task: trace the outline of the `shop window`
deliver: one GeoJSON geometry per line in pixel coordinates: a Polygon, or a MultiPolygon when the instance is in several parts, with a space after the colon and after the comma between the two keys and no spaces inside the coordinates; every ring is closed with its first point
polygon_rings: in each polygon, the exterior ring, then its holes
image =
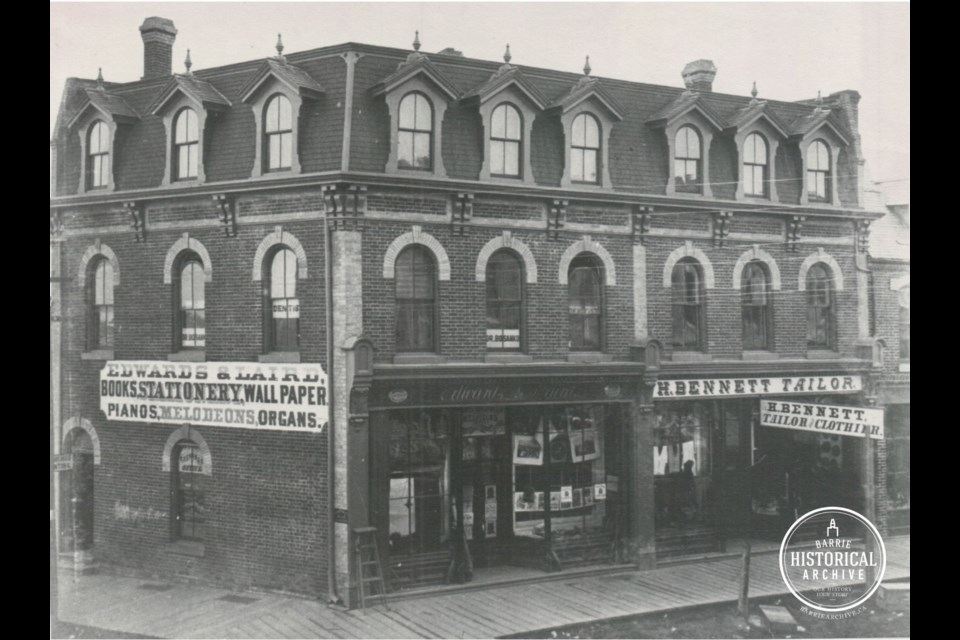
{"type": "Polygon", "coordinates": [[[706,403],[681,403],[659,412],[654,433],[653,459],[656,525],[659,529],[694,527],[709,523],[712,471],[710,436],[718,421],[714,412],[715,405],[706,403]]]}
{"type": "Polygon", "coordinates": [[[910,288],[907,286],[900,289],[898,294],[899,312],[899,356],[902,361],[910,361],[910,288]]]}
{"type": "Polygon", "coordinates": [[[766,189],[768,177],[768,156],[766,140],[759,133],[753,133],[746,137],[743,148],[744,159],[743,166],[744,171],[743,180],[744,195],[764,198],[767,194],[766,189]]]}
{"type": "Polygon", "coordinates": [[[834,349],[834,303],[833,280],[832,275],[823,263],[817,263],[812,266],[807,273],[806,280],[807,302],[807,347],[814,349],[834,349]]]}
{"type": "Polygon", "coordinates": [[[908,509],[910,505],[910,406],[901,404],[887,406],[885,423],[887,446],[887,493],[890,507],[894,509],[908,509]]]}
{"type": "Polygon", "coordinates": [[[107,188],[110,183],[110,133],[106,124],[102,121],[97,121],[90,128],[87,141],[87,161],[86,165],[87,173],[85,180],[88,189],[96,189],[107,188]]]}
{"type": "Polygon", "coordinates": [[[180,440],[173,449],[171,462],[173,487],[172,514],[173,540],[182,540],[203,541],[205,534],[206,515],[205,496],[205,477],[203,473],[203,455],[199,445],[189,440],[180,440]]]}
{"type": "Polygon", "coordinates": [[[395,294],[397,313],[396,336],[396,347],[398,351],[428,352],[436,352],[437,334],[437,289],[436,264],[430,251],[422,245],[410,245],[401,252],[397,259],[395,270],[395,294]]]}
{"type": "Polygon", "coordinates": [[[516,254],[508,250],[499,250],[488,259],[486,271],[487,329],[487,348],[492,351],[520,351],[522,344],[523,286],[524,276],[522,263],[516,254]]]}
{"type": "Polygon", "coordinates": [[[683,126],[677,132],[675,139],[674,176],[677,193],[702,193],[702,144],[699,132],[693,126],[683,126]]]}
{"type": "Polygon", "coordinates": [[[771,351],[773,342],[773,316],[769,274],[767,266],[761,261],[755,260],[748,263],[744,268],[742,276],[741,293],[742,318],[743,322],[743,349],[748,350],[764,350],[771,351]]]}
{"type": "Polygon", "coordinates": [[[593,115],[586,113],[581,113],[573,120],[571,133],[570,168],[570,181],[595,184],[599,182],[600,132],[600,126],[598,121],[593,115]]]}
{"type": "Polygon", "coordinates": [[[174,180],[196,179],[198,175],[199,155],[199,131],[197,114],[193,109],[184,108],[176,116],[174,126],[173,154],[174,180]]]}
{"type": "Polygon", "coordinates": [[[491,120],[490,151],[490,172],[491,176],[510,177],[520,177],[521,173],[520,165],[522,137],[522,118],[517,108],[509,104],[501,104],[494,109],[491,120]]]}
{"type": "Polygon", "coordinates": [[[602,263],[596,255],[583,252],[571,261],[568,274],[569,349],[579,351],[598,351],[602,350],[604,272],[602,263]]]}
{"type": "Polygon", "coordinates": [[[267,259],[270,274],[266,280],[269,284],[266,293],[265,308],[267,316],[265,323],[267,351],[295,351],[299,350],[300,330],[300,302],[296,293],[298,266],[297,257],[293,250],[286,246],[282,246],[267,259]]]}
{"type": "Polygon", "coordinates": [[[114,272],[113,265],[105,258],[101,257],[93,262],[88,269],[86,289],[87,307],[87,350],[112,349],[114,344],[114,272]]]}
{"type": "Polygon", "coordinates": [[[413,92],[404,96],[399,105],[398,152],[398,167],[406,169],[416,169],[428,171],[433,168],[432,158],[433,112],[431,105],[426,96],[418,92],[413,92]]]}
{"type": "Polygon", "coordinates": [[[272,97],[266,106],[264,124],[264,139],[263,152],[265,157],[263,163],[267,171],[282,171],[291,169],[293,161],[293,118],[291,104],[288,98],[279,94],[272,97]]]}
{"type": "Polygon", "coordinates": [[[816,140],[807,148],[806,157],[806,179],[808,200],[812,202],[824,202],[829,201],[831,185],[831,167],[830,152],[826,143],[821,140],[816,140]]]}
{"type": "Polygon", "coordinates": [[[702,270],[698,262],[690,258],[684,258],[677,262],[672,271],[671,289],[672,295],[672,347],[682,350],[702,350],[705,345],[705,294],[702,270]]]}
{"type": "Polygon", "coordinates": [[[179,264],[179,277],[175,294],[176,306],[175,328],[178,350],[205,348],[205,274],[199,257],[190,251],[180,255],[179,264]]]}

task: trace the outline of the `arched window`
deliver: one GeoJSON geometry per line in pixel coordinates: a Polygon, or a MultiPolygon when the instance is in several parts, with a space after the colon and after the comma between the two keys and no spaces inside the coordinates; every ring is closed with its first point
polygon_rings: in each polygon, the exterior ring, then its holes
{"type": "Polygon", "coordinates": [[[175,328],[177,339],[177,348],[182,349],[199,349],[205,347],[205,276],[202,263],[197,255],[191,252],[182,256],[179,262],[179,276],[176,294],[176,309],[175,328]]]}
{"type": "Polygon", "coordinates": [[[432,170],[432,162],[433,110],[430,103],[424,95],[417,92],[408,94],[401,100],[399,108],[398,148],[398,167],[409,169],[432,170]]]}
{"type": "Polygon", "coordinates": [[[100,349],[112,349],[114,344],[114,272],[113,265],[105,258],[101,257],[92,263],[88,269],[86,290],[87,306],[87,347],[88,351],[100,349]]]}
{"type": "Polygon", "coordinates": [[[300,304],[296,294],[298,265],[296,254],[293,250],[285,246],[276,251],[268,258],[269,272],[266,306],[269,315],[266,321],[266,343],[268,351],[295,351],[299,350],[300,326],[300,304]]]}
{"type": "Polygon", "coordinates": [[[910,286],[905,286],[900,289],[898,293],[899,313],[899,356],[902,361],[910,361],[910,286]]]}
{"type": "Polygon", "coordinates": [[[770,277],[766,266],[763,262],[755,260],[748,263],[744,268],[742,276],[741,295],[743,326],[743,349],[748,350],[772,350],[772,309],[770,289],[770,277]]]}
{"type": "Polygon", "coordinates": [[[676,191],[688,193],[702,193],[702,146],[699,132],[693,126],[683,126],[678,131],[675,137],[674,177],[676,186],[676,191]]]}
{"type": "Polygon", "coordinates": [[[573,350],[598,351],[602,350],[604,272],[602,263],[596,255],[584,253],[579,255],[571,261],[568,274],[569,330],[569,348],[573,350]]]}
{"type": "Polygon", "coordinates": [[[806,174],[808,199],[814,201],[827,201],[829,197],[831,173],[831,164],[829,148],[822,140],[816,140],[807,148],[806,159],[806,174]]]}
{"type": "Polygon", "coordinates": [[[292,169],[293,139],[293,116],[290,101],[284,96],[279,94],[272,97],[267,104],[265,113],[264,126],[264,143],[263,148],[265,156],[263,163],[267,171],[279,171],[292,169]]]}
{"type": "Polygon", "coordinates": [[[397,310],[396,341],[396,351],[435,352],[437,343],[437,287],[436,264],[432,254],[425,246],[415,244],[405,248],[398,256],[395,269],[395,294],[397,310]]]}
{"type": "Polygon", "coordinates": [[[808,270],[806,278],[807,304],[807,348],[832,349],[834,345],[833,288],[833,282],[831,274],[823,263],[816,263],[808,270]]]}
{"type": "Polygon", "coordinates": [[[191,440],[180,440],[172,449],[171,469],[172,483],[172,536],[174,540],[185,540],[202,541],[205,536],[205,477],[203,473],[203,455],[200,447],[191,440]]]}
{"type": "Polygon", "coordinates": [[[491,256],[487,263],[486,274],[487,348],[493,351],[520,350],[522,346],[523,284],[524,277],[522,264],[518,256],[510,250],[499,250],[491,256]]]}
{"type": "Polygon", "coordinates": [[[498,106],[493,111],[491,120],[490,161],[490,175],[509,177],[520,177],[521,173],[520,164],[522,136],[522,122],[520,113],[514,106],[506,103],[498,106]]]}
{"type": "Polygon", "coordinates": [[[597,183],[599,179],[600,125],[595,117],[586,113],[581,113],[573,120],[572,127],[570,158],[571,162],[570,179],[575,182],[597,183]]]}
{"type": "Polygon", "coordinates": [[[173,174],[176,180],[192,179],[198,177],[199,147],[199,133],[198,120],[195,111],[189,108],[184,108],[176,116],[174,126],[173,155],[174,169],[173,174]]]}
{"type": "Polygon", "coordinates": [[[109,186],[110,164],[110,133],[106,124],[102,121],[97,121],[91,127],[88,134],[87,147],[86,179],[87,189],[105,188],[109,186]]]}
{"type": "Polygon", "coordinates": [[[691,258],[684,258],[677,262],[673,268],[671,284],[672,300],[672,347],[682,350],[701,350],[705,344],[705,306],[704,281],[701,267],[697,261],[691,258]]]}
{"type": "Polygon", "coordinates": [[[768,179],[768,158],[767,143],[759,133],[751,133],[746,139],[743,146],[744,162],[743,188],[745,195],[759,197],[767,197],[766,187],[768,179]]]}

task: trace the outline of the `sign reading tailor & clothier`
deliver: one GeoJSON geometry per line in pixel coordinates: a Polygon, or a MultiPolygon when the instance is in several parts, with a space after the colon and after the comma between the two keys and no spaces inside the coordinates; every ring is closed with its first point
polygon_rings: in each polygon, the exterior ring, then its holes
{"type": "Polygon", "coordinates": [[[858,375],[835,375],[833,376],[808,376],[784,377],[694,379],[678,380],[660,380],[655,384],[653,397],[658,399],[673,398],[745,396],[750,395],[779,395],[821,393],[838,393],[857,392],[862,390],[862,378],[858,375]]]}
{"type": "Polygon", "coordinates": [[[871,438],[884,439],[883,422],[884,411],[878,409],[825,405],[767,400],[761,400],[760,405],[760,425],[806,431],[827,432],[834,435],[861,436],[868,432],[871,438]]]}
{"type": "Polygon", "coordinates": [[[327,376],[319,364],[268,364],[223,362],[209,363],[174,363],[158,361],[108,361],[100,374],[100,407],[108,419],[118,421],[202,425],[313,433],[320,433],[329,421],[327,376]]]}

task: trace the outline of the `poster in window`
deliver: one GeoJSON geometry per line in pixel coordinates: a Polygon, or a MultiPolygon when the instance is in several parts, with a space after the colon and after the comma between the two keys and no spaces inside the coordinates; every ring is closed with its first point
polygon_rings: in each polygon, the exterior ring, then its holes
{"type": "Polygon", "coordinates": [[[494,519],[487,519],[485,525],[485,533],[487,537],[497,536],[497,521],[494,519]]]}
{"type": "Polygon", "coordinates": [[[503,408],[495,409],[474,410],[464,411],[462,421],[462,433],[464,437],[503,435],[506,433],[505,422],[505,412],[503,408]]]}
{"type": "Polygon", "coordinates": [[[474,514],[471,508],[470,510],[465,510],[463,519],[464,523],[464,527],[472,529],[474,522],[474,514]]]}
{"type": "Polygon", "coordinates": [[[487,328],[487,348],[492,350],[501,349],[520,349],[520,333],[519,329],[491,329],[487,328]]]}
{"type": "Polygon", "coordinates": [[[513,436],[513,462],[517,465],[534,465],[539,466],[543,464],[543,453],[542,436],[538,434],[536,435],[517,435],[513,436]]]}
{"type": "Polygon", "coordinates": [[[487,502],[485,505],[485,518],[489,520],[490,519],[496,519],[497,517],[498,507],[496,502],[487,502]]]}
{"type": "Polygon", "coordinates": [[[561,434],[551,439],[550,444],[551,463],[556,464],[564,463],[569,459],[570,451],[570,438],[565,434],[561,434]]]}
{"type": "Polygon", "coordinates": [[[292,298],[276,299],[272,300],[273,317],[280,319],[296,319],[300,317],[300,304],[298,299],[292,298]]]}
{"type": "Polygon", "coordinates": [[[579,431],[572,431],[569,435],[573,462],[580,462],[594,460],[599,457],[596,441],[596,432],[593,428],[579,431]]]}
{"type": "Polygon", "coordinates": [[[575,509],[579,508],[583,506],[582,492],[581,488],[576,488],[573,490],[572,501],[572,507],[575,509]]]}
{"type": "Polygon", "coordinates": [[[607,492],[607,487],[606,483],[598,483],[594,485],[594,498],[596,501],[605,500],[607,492]]]}
{"type": "Polygon", "coordinates": [[[179,458],[179,464],[178,468],[180,472],[195,473],[202,473],[203,469],[203,456],[199,448],[193,447],[184,447],[180,449],[179,458]]]}
{"type": "Polygon", "coordinates": [[[545,496],[544,492],[537,492],[536,494],[535,511],[545,511],[545,496]]]}
{"type": "Polygon", "coordinates": [[[480,458],[484,460],[490,460],[495,459],[494,440],[492,437],[483,437],[479,439],[481,447],[481,451],[480,458]]]}
{"type": "Polygon", "coordinates": [[[555,511],[559,511],[561,508],[561,492],[557,491],[551,491],[550,496],[550,504],[551,510],[555,511]]]}
{"type": "Polygon", "coordinates": [[[583,506],[590,506],[594,504],[593,490],[593,486],[587,486],[582,488],[583,506]]]}
{"type": "Polygon", "coordinates": [[[488,503],[492,502],[496,504],[497,496],[496,485],[485,485],[485,501],[488,503]]]}
{"type": "Polygon", "coordinates": [[[561,486],[561,503],[572,503],[573,497],[573,489],[572,485],[561,486]]]}
{"type": "Polygon", "coordinates": [[[463,439],[462,446],[462,460],[466,461],[477,460],[476,438],[469,437],[463,439]]]}
{"type": "Polygon", "coordinates": [[[514,492],[514,500],[515,512],[523,512],[535,510],[535,497],[531,494],[525,494],[525,492],[514,492]],[[534,499],[528,501],[525,497],[534,499]]]}

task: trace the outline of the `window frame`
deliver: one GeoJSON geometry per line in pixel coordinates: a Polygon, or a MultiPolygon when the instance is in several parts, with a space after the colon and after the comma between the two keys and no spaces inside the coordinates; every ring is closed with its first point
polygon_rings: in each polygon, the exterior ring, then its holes
{"type": "Polygon", "coordinates": [[[744,139],[743,148],[743,174],[741,178],[743,185],[743,193],[745,197],[766,199],[770,197],[770,145],[766,137],[756,131],[751,131],[744,139]],[[749,161],[747,151],[749,145],[753,139],[759,140],[763,145],[763,163],[756,162],[756,147],[752,149],[754,158],[753,162],[749,161]],[[760,169],[760,193],[753,192],[756,177],[753,172],[760,169]]]}
{"type": "Polygon", "coordinates": [[[397,129],[397,166],[399,170],[429,172],[434,171],[435,161],[435,154],[434,143],[436,123],[435,118],[435,109],[432,101],[423,91],[413,90],[404,94],[398,102],[397,129]],[[429,162],[427,167],[412,166],[402,166],[402,155],[400,151],[404,132],[411,134],[411,156],[416,163],[415,153],[417,146],[417,135],[426,135],[428,142],[427,147],[429,151],[429,162]],[[430,125],[429,130],[417,129],[417,97],[422,97],[430,111],[430,125]],[[404,103],[409,99],[413,99],[413,129],[405,128],[402,123],[402,115],[404,103]]]}
{"type": "Polygon", "coordinates": [[[603,128],[599,118],[590,111],[582,111],[571,120],[570,133],[569,155],[571,167],[569,171],[570,183],[575,184],[600,185],[602,181],[603,169],[602,161],[603,139],[603,128]],[[575,124],[582,118],[586,122],[593,122],[596,128],[597,147],[588,147],[588,138],[586,125],[584,129],[584,139],[583,146],[577,144],[574,135],[575,124]],[[594,180],[584,179],[586,162],[586,152],[592,152],[594,156],[594,164],[596,176],[594,180]],[[581,164],[581,178],[573,176],[573,157],[576,152],[580,152],[582,155],[581,164]]]}
{"type": "Polygon", "coordinates": [[[406,246],[397,254],[394,271],[394,305],[395,311],[394,336],[396,353],[413,353],[438,354],[440,349],[439,266],[437,258],[428,246],[418,243],[411,243],[406,246]],[[430,305],[430,312],[421,316],[430,319],[430,344],[422,347],[416,344],[410,345],[401,342],[400,338],[402,334],[400,327],[402,319],[401,301],[412,301],[405,304],[414,309],[421,305],[430,305]],[[410,280],[413,284],[414,297],[408,298],[400,298],[399,291],[401,279],[401,259],[405,256],[410,254],[423,256],[430,267],[430,277],[432,296],[428,302],[415,302],[429,299],[416,297],[416,288],[417,264],[415,260],[411,268],[410,280]]]}
{"type": "Polygon", "coordinates": [[[805,172],[803,188],[808,202],[819,203],[833,203],[833,191],[835,187],[833,179],[833,166],[832,147],[822,138],[816,138],[809,143],[805,150],[805,172]],[[824,193],[820,196],[819,191],[811,192],[810,185],[811,173],[814,177],[816,186],[819,190],[819,176],[823,175],[824,193]],[[819,168],[820,160],[818,149],[822,147],[827,160],[827,169],[819,168]],[[812,152],[817,161],[817,168],[811,168],[810,160],[812,152]]]}
{"type": "Polygon", "coordinates": [[[84,152],[85,156],[84,181],[85,189],[89,191],[110,189],[112,185],[112,147],[114,131],[105,120],[98,118],[86,127],[84,135],[86,142],[84,152]],[[92,138],[95,130],[99,130],[105,133],[106,143],[103,142],[103,135],[98,136],[98,152],[93,152],[92,138]],[[103,168],[103,162],[99,164],[95,161],[106,159],[106,169],[103,168]],[[95,176],[99,176],[102,183],[95,183],[95,176]]]}
{"type": "Polygon", "coordinates": [[[901,363],[909,363],[910,359],[910,307],[909,303],[910,285],[908,284],[897,290],[898,306],[898,358],[901,363]],[[904,294],[907,298],[907,304],[904,304],[904,294]]]}
{"type": "MultiPolygon", "coordinates": [[[[673,152],[671,178],[676,193],[704,195],[704,175],[703,171],[704,159],[704,138],[700,130],[691,123],[684,123],[678,127],[673,135],[673,152]],[[680,134],[688,130],[693,133],[697,142],[697,157],[689,157],[681,154],[679,140],[680,134]],[[684,172],[687,168],[689,162],[693,162],[697,173],[697,181],[692,184],[679,181],[680,177],[677,172],[678,162],[684,162],[684,172]]],[[[688,149],[684,149],[685,154],[688,149]]]]}
{"type": "Polygon", "coordinates": [[[511,102],[505,101],[500,103],[492,110],[490,118],[490,134],[488,138],[488,147],[490,151],[490,176],[495,178],[516,179],[522,180],[524,176],[524,140],[525,122],[522,110],[511,102]],[[506,167],[507,151],[508,145],[515,145],[516,163],[517,170],[516,174],[498,173],[493,170],[494,143],[499,143],[503,145],[502,166],[506,167]],[[497,113],[502,109],[508,114],[512,111],[518,119],[518,133],[516,138],[509,138],[508,116],[504,115],[504,137],[498,137],[494,135],[497,113]]]}
{"type": "Polygon", "coordinates": [[[86,324],[86,351],[90,352],[114,349],[116,336],[115,299],[115,288],[116,274],[113,263],[105,256],[100,255],[91,260],[87,267],[87,272],[85,276],[86,324]],[[97,281],[101,267],[104,267],[103,276],[104,281],[100,286],[104,298],[103,302],[97,302],[97,281]],[[110,277],[108,283],[106,276],[106,268],[110,268],[110,277]],[[102,314],[107,316],[106,325],[101,318],[102,314]],[[106,300],[108,296],[112,302],[107,305],[106,300]]]}
{"type": "Polygon", "coordinates": [[[822,262],[816,262],[808,270],[805,279],[807,321],[806,325],[807,331],[806,340],[807,350],[819,350],[836,351],[836,299],[834,283],[834,275],[828,265],[822,262]],[[819,320],[815,314],[822,314],[825,327],[823,341],[818,341],[819,333],[819,320]],[[817,304],[817,298],[826,290],[826,304],[817,304]],[[811,340],[811,333],[818,334],[811,340]],[[822,276],[817,276],[817,271],[822,272],[822,276]]]}
{"type": "Polygon", "coordinates": [[[706,338],[706,294],[705,277],[703,267],[697,259],[688,256],[680,259],[674,265],[671,272],[671,312],[672,320],[671,343],[672,348],[677,351],[694,351],[705,352],[707,343],[706,338]],[[677,332],[678,325],[681,321],[685,324],[689,317],[685,310],[689,307],[695,307],[696,331],[696,339],[694,344],[690,344],[682,337],[678,339],[677,332]],[[696,296],[699,300],[694,304],[685,301],[688,293],[685,279],[678,283],[678,270],[683,270],[684,274],[688,268],[692,268],[697,278],[697,289],[696,296]],[[681,293],[678,297],[678,284],[682,287],[681,293]]]}
{"type": "Polygon", "coordinates": [[[755,259],[745,263],[741,277],[741,287],[740,291],[741,305],[743,351],[774,351],[774,316],[772,294],[772,274],[769,267],[764,261],[755,259]],[[748,304],[748,287],[751,281],[750,274],[757,268],[762,274],[764,279],[763,304],[752,303],[748,304]],[[759,322],[754,323],[762,332],[760,341],[749,335],[748,328],[752,325],[748,322],[747,309],[761,309],[759,322]]]}
{"type": "MultiPolygon", "coordinates": [[[[486,353],[524,353],[526,349],[526,275],[524,259],[517,252],[512,249],[504,247],[497,250],[491,255],[487,261],[485,269],[485,304],[487,323],[486,328],[487,332],[497,327],[490,327],[491,311],[491,305],[501,305],[500,311],[503,311],[502,305],[513,304],[517,305],[518,347],[512,347],[490,348],[489,343],[489,333],[487,337],[486,353]],[[514,262],[517,272],[517,286],[518,298],[512,300],[501,297],[492,300],[490,295],[491,291],[491,283],[495,283],[496,279],[492,277],[492,269],[497,263],[499,256],[507,256],[514,262]]],[[[504,330],[505,323],[501,315],[499,329],[504,330]]]]}
{"type": "MultiPolygon", "coordinates": [[[[203,134],[201,129],[202,121],[196,110],[190,106],[184,106],[176,111],[172,121],[171,132],[172,140],[171,144],[172,150],[171,161],[171,182],[195,181],[200,179],[201,172],[199,167],[202,161],[200,140],[203,134]],[[196,138],[192,140],[180,141],[178,138],[180,117],[187,117],[187,111],[195,118],[196,138]],[[181,168],[180,151],[182,147],[187,149],[189,167],[189,156],[191,147],[195,148],[195,166],[193,175],[180,176],[181,168]]],[[[189,121],[185,129],[189,138],[189,121]]]]}
{"type": "Polygon", "coordinates": [[[567,289],[568,347],[571,352],[604,352],[606,333],[605,326],[606,319],[605,304],[606,269],[602,259],[594,253],[584,251],[575,256],[570,262],[567,272],[567,289]],[[572,312],[574,297],[573,289],[575,285],[574,271],[579,268],[588,268],[596,271],[598,276],[596,313],[576,313],[572,312]],[[597,338],[595,344],[586,344],[586,332],[581,324],[581,340],[575,341],[574,336],[575,326],[572,317],[581,315],[586,316],[596,316],[597,332],[597,338]],[[574,342],[585,343],[576,346],[574,342]]]}
{"type": "Polygon", "coordinates": [[[173,298],[174,352],[193,351],[204,351],[206,347],[206,280],[203,261],[200,255],[193,251],[180,252],[174,265],[172,283],[173,281],[173,298]],[[194,308],[185,309],[183,305],[183,272],[189,265],[194,265],[199,271],[199,280],[200,286],[203,290],[203,307],[199,309],[194,308]],[[203,311],[203,320],[204,336],[202,345],[184,345],[183,330],[187,324],[185,318],[186,311],[203,311]]]}
{"type": "MultiPolygon", "coordinates": [[[[181,472],[179,462],[180,452],[187,447],[195,449],[202,454],[202,448],[200,444],[191,439],[183,438],[176,442],[171,449],[170,470],[171,486],[170,535],[173,542],[181,541],[199,543],[203,543],[205,539],[204,535],[197,536],[185,534],[183,528],[185,503],[181,481],[181,474],[188,473],[193,477],[193,482],[199,480],[203,483],[198,490],[193,491],[194,497],[199,494],[201,498],[199,503],[194,499],[194,503],[205,507],[207,484],[203,471],[181,472]]],[[[204,527],[208,524],[205,519],[197,521],[196,517],[198,509],[194,509],[192,521],[195,533],[198,522],[204,527]]]]}
{"type": "MultiPolygon", "coordinates": [[[[302,328],[299,311],[300,299],[297,295],[297,290],[300,286],[299,277],[300,264],[295,249],[286,244],[277,244],[264,256],[262,281],[264,353],[299,353],[301,349],[302,335],[302,328]],[[295,344],[280,343],[280,334],[285,333],[278,330],[273,312],[274,300],[296,300],[298,304],[296,323],[296,339],[295,344]],[[274,268],[277,257],[288,250],[294,259],[293,277],[294,297],[274,298],[273,293],[274,268]]],[[[284,289],[288,281],[284,277],[284,289]]],[[[288,265],[284,259],[284,270],[288,265]]]]}
{"type": "MultiPolygon", "coordinates": [[[[262,155],[261,164],[263,174],[293,172],[296,164],[294,157],[297,152],[295,140],[295,128],[294,121],[296,117],[294,110],[294,102],[285,94],[281,92],[275,92],[265,100],[262,109],[263,115],[261,137],[262,141],[261,150],[262,155]],[[285,101],[290,111],[290,119],[289,128],[270,129],[271,125],[269,115],[271,107],[274,103],[280,104],[280,100],[285,101]],[[279,146],[280,166],[271,167],[272,155],[272,137],[279,137],[279,146]],[[290,163],[287,167],[282,165],[282,152],[285,135],[289,141],[290,151],[290,163]]],[[[278,121],[277,126],[281,127],[282,119],[282,111],[278,105],[278,121]]]]}

